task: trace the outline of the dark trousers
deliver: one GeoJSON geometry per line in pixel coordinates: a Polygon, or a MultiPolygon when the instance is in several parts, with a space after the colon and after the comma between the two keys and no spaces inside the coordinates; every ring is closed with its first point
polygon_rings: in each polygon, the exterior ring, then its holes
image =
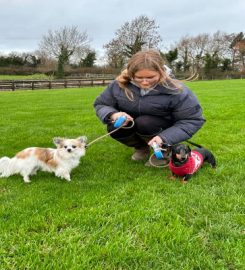
{"type": "MultiPolygon", "coordinates": [[[[146,146],[147,146],[147,142],[152,138],[158,134],[163,130],[173,125],[171,121],[164,119],[161,117],[146,115],[141,115],[143,116],[139,116],[134,119],[134,126],[131,128],[122,128],[115,132],[111,134],[111,137],[116,140],[123,144],[124,144],[130,147],[140,148],[146,146]]],[[[112,123],[110,123],[107,127],[108,132],[109,132],[115,129],[112,123]]],[[[128,126],[131,126],[132,123],[129,123],[128,126]]]]}

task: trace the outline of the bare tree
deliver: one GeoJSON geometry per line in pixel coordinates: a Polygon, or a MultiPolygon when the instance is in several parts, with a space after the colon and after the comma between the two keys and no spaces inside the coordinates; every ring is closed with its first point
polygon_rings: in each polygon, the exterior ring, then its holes
{"type": "MultiPolygon", "coordinates": [[[[218,31],[212,35],[208,34],[200,34],[196,36],[192,37],[186,36],[181,39],[177,44],[178,52],[178,59],[180,64],[182,68],[186,71],[190,69],[192,72],[197,71],[202,68],[207,64],[207,59],[218,64],[217,68],[221,67],[222,63],[226,63],[231,62],[233,65],[239,61],[242,63],[242,58],[237,59],[238,57],[238,51],[237,46],[233,45],[237,43],[234,42],[236,35],[234,34],[228,34],[224,32],[218,31]]],[[[242,47],[239,43],[239,49],[242,50],[242,47]]]]}
{"type": "Polygon", "coordinates": [[[142,15],[129,22],[127,22],[119,29],[115,32],[116,37],[111,41],[104,46],[109,62],[116,60],[117,61],[116,66],[124,64],[128,57],[130,57],[135,53],[145,48],[157,48],[162,39],[160,35],[158,34],[158,30],[159,26],[157,26],[155,20],[151,19],[144,15],[142,15]]]}
{"type": "Polygon", "coordinates": [[[239,69],[244,70],[245,70],[245,37],[243,32],[240,32],[240,33],[234,36],[232,41],[230,45],[231,50],[232,48],[233,54],[233,67],[236,62],[240,63],[238,65],[239,69]]]}
{"type": "Polygon", "coordinates": [[[191,60],[189,54],[191,41],[191,37],[186,36],[182,38],[181,39],[176,45],[176,46],[178,50],[178,54],[180,62],[184,72],[188,71],[191,65],[191,60]]]}
{"type": "Polygon", "coordinates": [[[114,39],[111,41],[105,46],[106,50],[106,55],[107,61],[109,65],[110,66],[117,69],[117,68],[121,68],[125,63],[125,58],[123,54],[121,49],[119,40],[115,39],[114,39]]]}
{"type": "Polygon", "coordinates": [[[191,40],[189,51],[189,55],[191,59],[193,68],[195,70],[199,70],[203,64],[203,58],[206,52],[207,54],[208,50],[208,45],[210,41],[210,37],[209,34],[200,34],[195,37],[194,36],[191,40]]]}
{"type": "Polygon", "coordinates": [[[183,63],[184,69],[185,71],[190,68],[191,68],[191,72],[193,73],[199,70],[203,65],[203,58],[208,51],[208,46],[210,42],[210,38],[209,34],[200,34],[195,37],[189,37],[187,36],[183,38],[178,42],[177,46],[179,54],[180,57],[183,63]]]}
{"type": "Polygon", "coordinates": [[[71,56],[77,54],[81,55],[81,54],[88,46],[89,41],[88,36],[86,32],[80,33],[76,25],[71,27],[65,27],[58,30],[53,31],[49,30],[48,34],[44,35],[39,45],[39,49],[51,57],[54,57],[58,59],[58,65],[57,76],[61,79],[64,75],[64,65],[68,63],[71,56]]]}
{"type": "Polygon", "coordinates": [[[231,42],[231,37],[227,33],[219,31],[217,31],[210,37],[210,41],[208,45],[208,52],[211,53],[217,53],[220,59],[221,58],[231,57],[231,51],[229,47],[231,42]]]}

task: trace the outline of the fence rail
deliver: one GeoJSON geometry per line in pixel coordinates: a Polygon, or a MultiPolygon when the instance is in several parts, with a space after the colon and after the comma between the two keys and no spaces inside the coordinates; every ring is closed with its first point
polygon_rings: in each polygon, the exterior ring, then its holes
{"type": "Polygon", "coordinates": [[[104,79],[100,78],[102,79],[78,79],[56,80],[0,80],[0,91],[6,91],[25,90],[29,90],[48,89],[71,88],[79,88],[87,86],[102,86],[106,85],[112,81],[114,79],[104,79]]]}

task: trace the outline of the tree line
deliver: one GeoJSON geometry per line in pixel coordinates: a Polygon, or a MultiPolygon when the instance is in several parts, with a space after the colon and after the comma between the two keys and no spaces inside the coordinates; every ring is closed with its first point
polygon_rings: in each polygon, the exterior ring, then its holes
{"type": "MultiPolygon", "coordinates": [[[[124,67],[130,57],[139,50],[152,48],[158,50],[166,61],[166,64],[178,74],[198,73],[207,79],[214,76],[221,76],[221,74],[245,74],[245,35],[243,32],[237,33],[227,33],[219,31],[213,34],[204,33],[194,36],[185,36],[170,46],[170,49],[166,50],[162,49],[162,38],[159,32],[159,27],[154,19],[142,15],[130,21],[124,23],[120,28],[116,30],[114,38],[104,45],[106,64],[102,67],[103,72],[117,73],[124,67]]],[[[47,34],[42,37],[38,50],[32,53],[10,53],[8,56],[0,55],[0,72],[6,71],[10,73],[14,70],[18,70],[34,72],[54,73],[59,78],[63,78],[67,73],[78,72],[89,68],[90,72],[97,72],[101,71],[101,67],[95,64],[97,59],[96,50],[91,48],[89,38],[86,31],[80,32],[77,26],[72,26],[53,31],[49,30],[47,34]]]]}

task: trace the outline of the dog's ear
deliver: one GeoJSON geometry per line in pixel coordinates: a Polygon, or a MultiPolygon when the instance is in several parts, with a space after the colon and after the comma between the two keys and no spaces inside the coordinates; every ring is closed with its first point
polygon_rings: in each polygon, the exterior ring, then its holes
{"type": "Polygon", "coordinates": [[[191,156],[191,149],[188,145],[187,147],[188,151],[188,155],[191,156]]]}
{"type": "Polygon", "coordinates": [[[54,139],[53,137],[53,143],[57,146],[61,144],[61,143],[64,139],[59,137],[55,137],[54,139]]]}
{"type": "Polygon", "coordinates": [[[179,144],[176,144],[171,146],[171,151],[173,155],[177,154],[177,148],[179,144]]]}
{"type": "Polygon", "coordinates": [[[81,136],[76,139],[83,143],[86,143],[87,141],[87,137],[85,136],[81,136]]]}

